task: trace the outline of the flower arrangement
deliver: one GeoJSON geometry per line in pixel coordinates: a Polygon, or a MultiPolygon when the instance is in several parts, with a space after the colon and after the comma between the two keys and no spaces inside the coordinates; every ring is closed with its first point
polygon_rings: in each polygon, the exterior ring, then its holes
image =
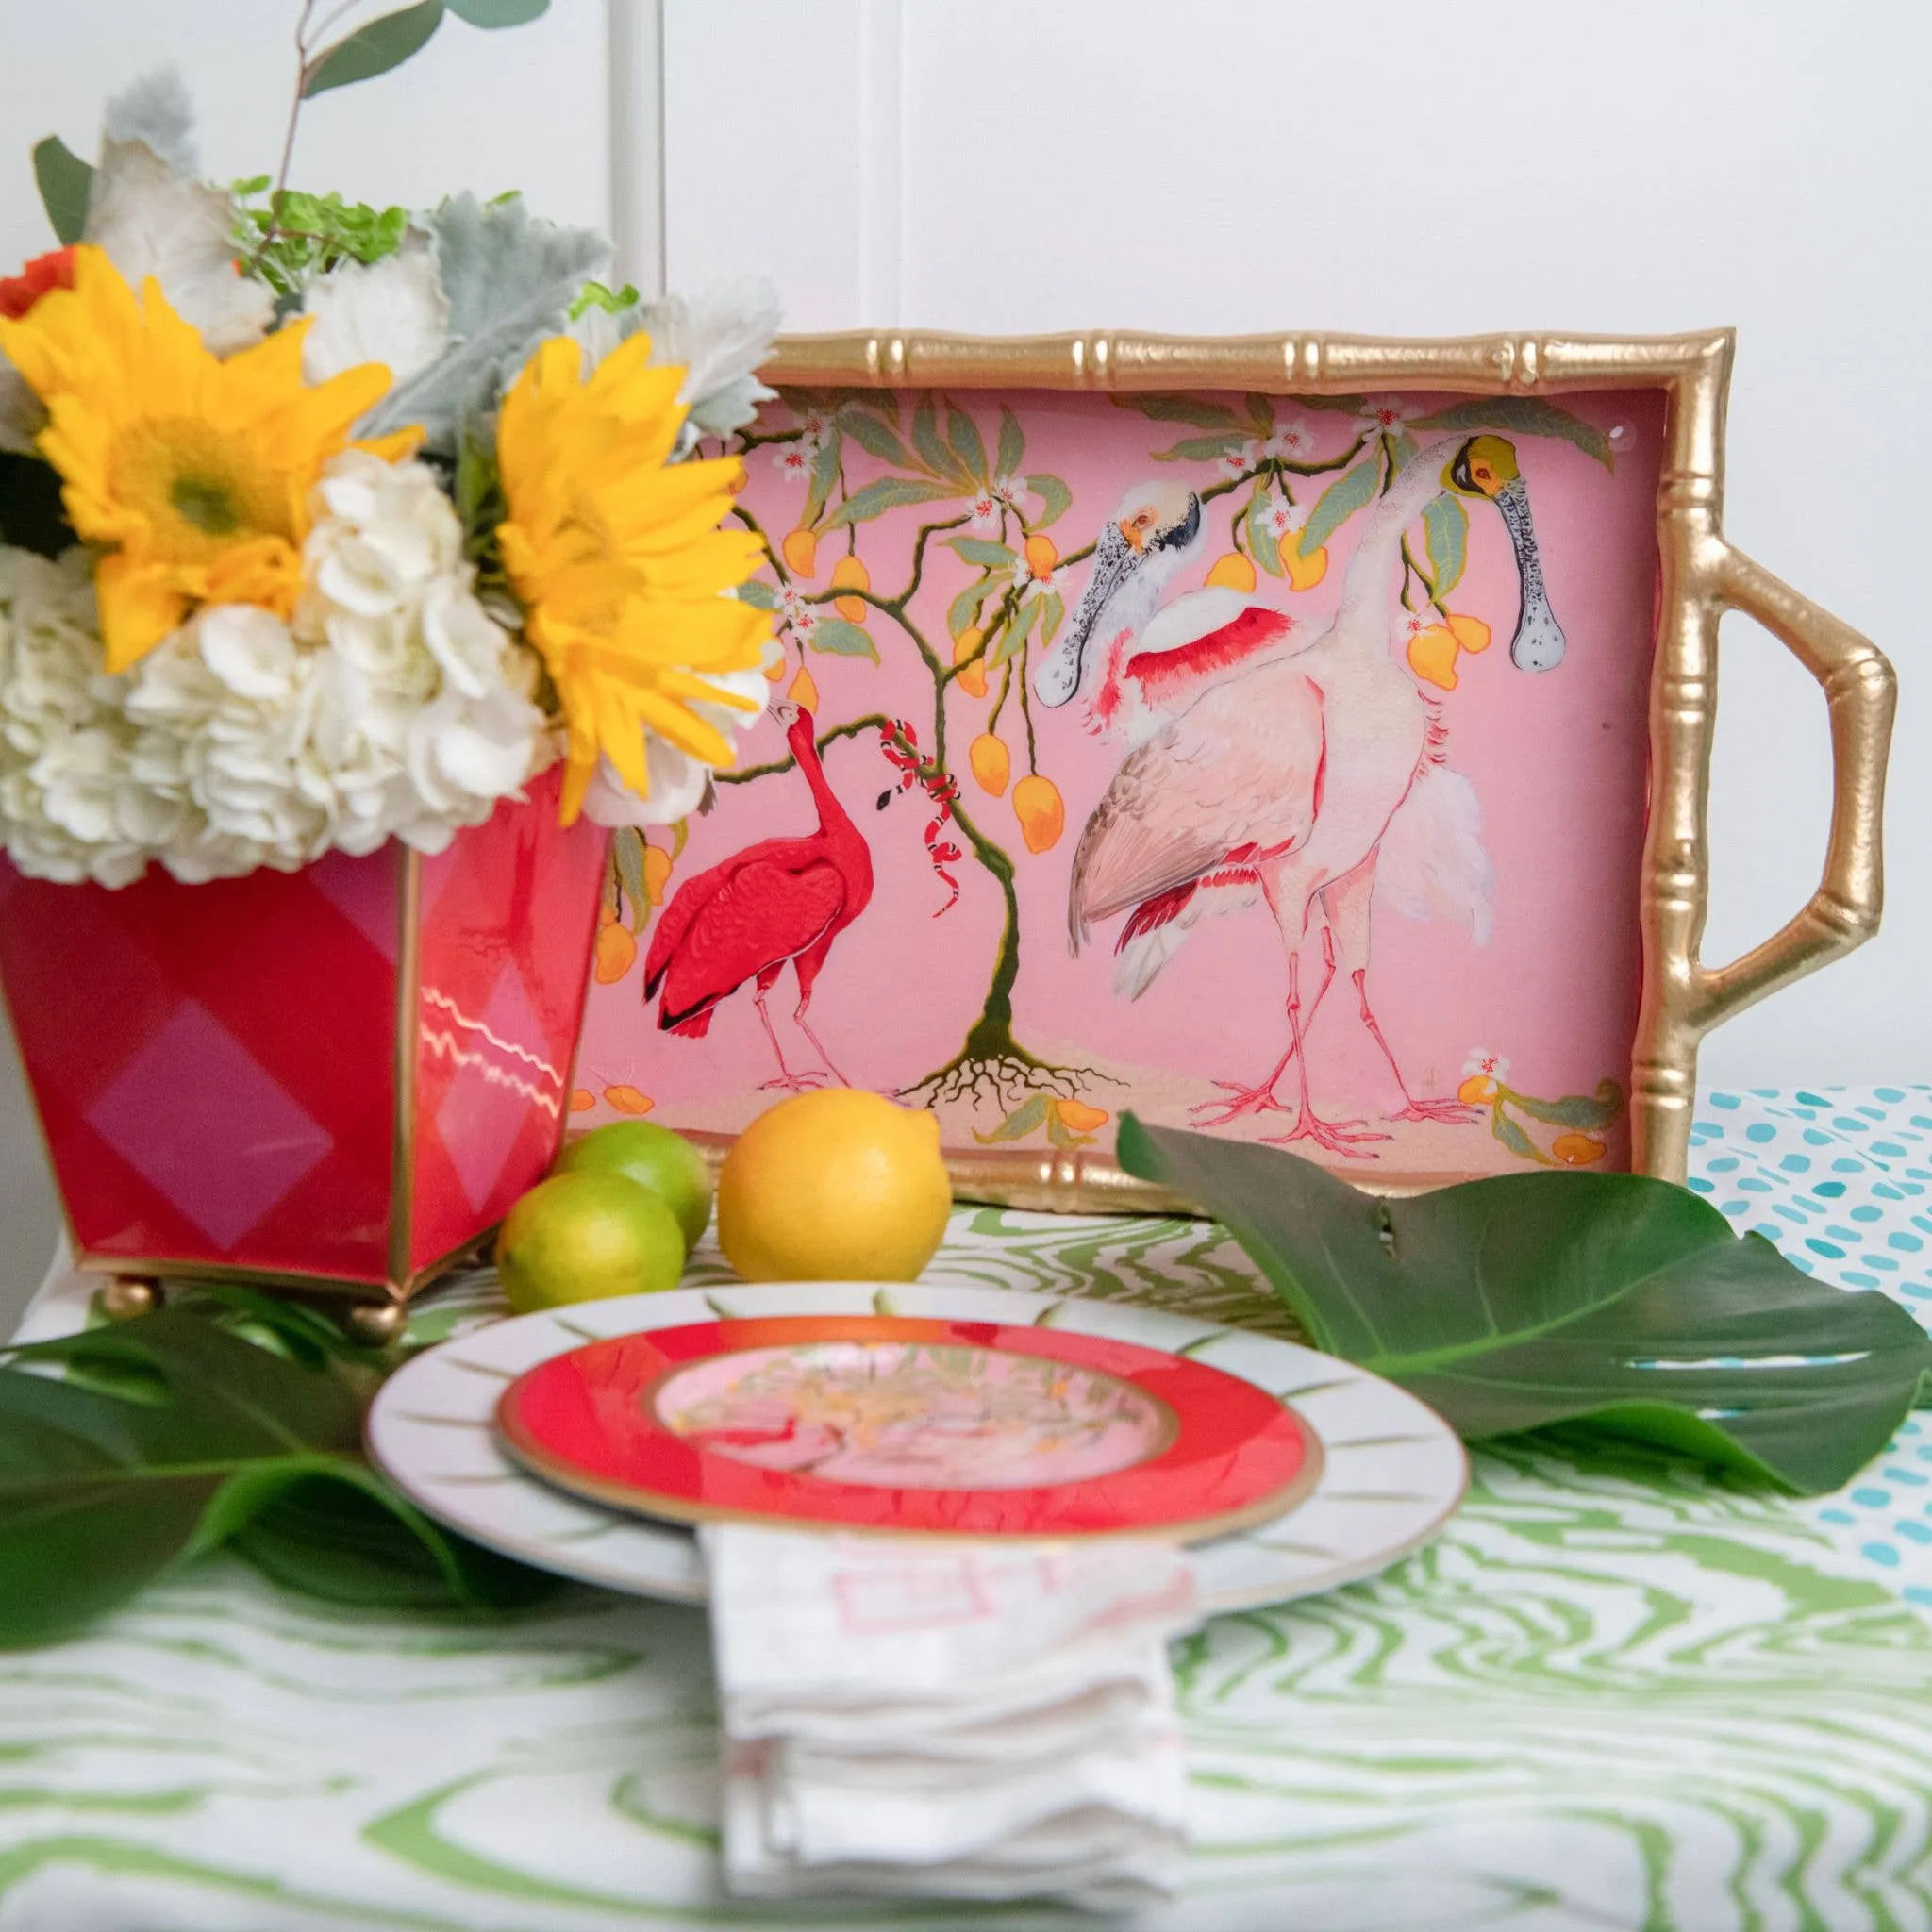
{"type": "MultiPolygon", "coordinates": [[[[25,874],[121,887],[158,862],[186,883],[374,851],[390,838],[434,854],[560,758],[562,819],[637,825],[682,819],[766,701],[771,617],[736,594],[764,558],[757,536],[724,525],[742,472],[700,443],[743,426],[768,393],[754,376],[777,320],[772,291],[754,282],[691,305],[610,290],[605,240],[542,221],[517,200],[456,196],[431,211],[372,208],[289,190],[283,177],[216,186],[198,178],[184,86],[162,73],[111,101],[92,168],[50,139],[34,158],[59,246],[0,281],[0,846],[25,874]]],[[[423,42],[421,6],[376,20],[327,46],[309,45],[310,6],[297,32],[302,98],[391,67],[423,42]]],[[[475,25],[510,25],[541,10],[541,0],[450,0],[475,25]]]]}

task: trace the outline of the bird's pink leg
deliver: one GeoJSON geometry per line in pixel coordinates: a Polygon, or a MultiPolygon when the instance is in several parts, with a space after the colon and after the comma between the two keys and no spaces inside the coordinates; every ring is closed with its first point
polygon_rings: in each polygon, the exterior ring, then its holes
{"type": "Polygon", "coordinates": [[[1300,1109],[1295,1126],[1285,1135],[1262,1137],[1272,1144],[1287,1145],[1305,1138],[1332,1153],[1370,1160],[1380,1157],[1364,1149],[1362,1143],[1389,1140],[1389,1135],[1372,1131],[1349,1131],[1366,1127],[1361,1120],[1332,1122],[1317,1117],[1312,1108],[1302,1032],[1299,989],[1299,957],[1291,955],[1288,1012],[1291,1037],[1291,1053],[1298,1061],[1300,1109]]]}
{"type": "Polygon", "coordinates": [[[779,1067],[779,1078],[762,1083],[764,1090],[781,1089],[793,1093],[810,1091],[817,1083],[816,1078],[793,1074],[787,1064],[767,1005],[768,993],[782,969],[781,963],[758,974],[755,992],[755,1003],[779,1067]]]}
{"type": "Polygon", "coordinates": [[[1382,1052],[1404,1096],[1405,1106],[1400,1111],[1389,1116],[1391,1120],[1456,1124],[1471,1123],[1480,1118],[1480,1108],[1454,1100],[1418,1099],[1409,1092],[1398,1064],[1374,1015],[1366,994],[1366,968],[1351,974],[1359,997],[1361,1020],[1382,1052]]]}
{"type": "Polygon", "coordinates": [[[830,934],[794,959],[794,971],[799,988],[799,1001],[794,1012],[795,1022],[818,1053],[834,1080],[841,1086],[849,1088],[852,1084],[838,1068],[812,1028],[807,1017],[816,978],[829,950],[830,934]]]}
{"type": "MultiPolygon", "coordinates": [[[[1289,1045],[1264,1082],[1257,1087],[1245,1087],[1238,1082],[1217,1080],[1212,1084],[1225,1091],[1229,1099],[1206,1101],[1191,1108],[1191,1113],[1205,1114],[1209,1108],[1222,1109],[1212,1118],[1204,1118],[1199,1124],[1204,1127],[1220,1126],[1248,1113],[1291,1110],[1275,1097],[1274,1090],[1298,1051],[1298,1040],[1291,1029],[1289,1045]]],[[[1337,969],[1332,927],[1323,929],[1324,979],[1308,1008],[1307,1021],[1309,1027],[1335,976],[1337,969]]]]}
{"type": "Polygon", "coordinates": [[[807,1016],[809,1002],[808,997],[799,1004],[794,1016],[798,1025],[820,1055],[827,1069],[839,1085],[849,1088],[852,1084],[839,1070],[808,1021],[807,1016]]]}

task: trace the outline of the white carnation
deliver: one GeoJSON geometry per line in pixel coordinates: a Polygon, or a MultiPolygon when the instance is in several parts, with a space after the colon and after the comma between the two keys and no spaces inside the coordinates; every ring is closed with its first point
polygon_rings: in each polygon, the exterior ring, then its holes
{"type": "Polygon", "coordinates": [[[305,550],[306,588],[291,623],[255,606],[208,606],[120,678],[104,676],[86,556],[76,551],[58,563],[0,548],[0,839],[20,869],[42,877],[125,884],[154,858],[191,883],[267,867],[292,871],[333,850],[368,854],[393,836],[425,853],[443,850],[459,828],[478,824],[555,756],[548,721],[529,698],[536,679],[530,653],[477,602],[456,513],[430,469],[350,451],[332,461],[316,491],[316,521],[305,550]]]}

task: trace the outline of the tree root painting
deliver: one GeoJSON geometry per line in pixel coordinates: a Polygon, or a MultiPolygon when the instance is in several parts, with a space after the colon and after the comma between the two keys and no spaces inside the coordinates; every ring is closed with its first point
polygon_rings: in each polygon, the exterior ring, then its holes
{"type": "Polygon", "coordinates": [[[761,1091],[849,1077],[941,1113],[948,1144],[1091,1146],[1120,1109],[1243,1137],[1289,1140],[1334,1164],[1427,1174],[1623,1159],[1622,1091],[1631,1035],[1654,495],[1662,424],[1650,398],[1070,396],[854,390],[789,393],[724,449],[748,466],[737,517],[765,543],[769,567],[744,593],[773,613],[770,676],[780,714],[690,820],[616,838],[584,1070],[573,1104],[588,1114],[654,1105],[672,1124],[739,1124],[761,1091]],[[1529,1086],[1462,1072],[1473,1038],[1505,1041],[1529,1086]]]}

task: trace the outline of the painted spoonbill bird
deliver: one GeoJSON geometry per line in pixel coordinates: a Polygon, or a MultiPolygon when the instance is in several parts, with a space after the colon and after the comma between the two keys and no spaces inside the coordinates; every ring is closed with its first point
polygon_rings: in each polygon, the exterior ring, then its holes
{"type": "Polygon", "coordinates": [[[1317,1116],[1309,1099],[1304,1032],[1340,967],[1351,976],[1361,1016],[1405,1097],[1395,1120],[1466,1121],[1469,1108],[1412,1095],[1367,999],[1369,914],[1384,844],[1401,848],[1407,875],[1395,896],[1405,910],[1460,912],[1480,938],[1488,925],[1488,868],[1474,792],[1442,764],[1441,724],[1407,667],[1391,658],[1389,606],[1404,531],[1444,491],[1496,502],[1516,553],[1523,598],[1511,660],[1528,670],[1559,662],[1564,641],[1545,597],[1526,492],[1511,444],[1492,435],[1438,442],[1413,458],[1368,513],[1331,626],[1305,645],[1281,617],[1241,598],[1214,629],[1199,630],[1209,591],[1147,616],[1198,530],[1198,503],[1162,516],[1155,504],[1138,533],[1117,517],[1102,536],[1088,593],[1061,648],[1042,668],[1035,689],[1044,704],[1064,704],[1081,688],[1084,658],[1105,611],[1112,641],[1095,701],[1104,724],[1111,688],[1116,714],[1131,690],[1143,713],[1129,728],[1140,738],[1090,820],[1075,852],[1068,914],[1075,952],[1091,924],[1129,911],[1119,943],[1130,992],[1145,986],[1201,916],[1265,900],[1280,932],[1289,967],[1289,1043],[1271,1074],[1257,1088],[1229,1083],[1217,1124],[1246,1111],[1287,1110],[1273,1092],[1291,1059],[1301,1061],[1298,1121],[1284,1141],[1307,1138],[1335,1154],[1363,1154],[1361,1143],[1388,1136],[1317,1116]],[[1302,960],[1318,936],[1324,976],[1304,1014],[1302,960]],[[1128,622],[1144,624],[1139,652],[1109,607],[1129,587],[1128,622]]]}
{"type": "Polygon", "coordinates": [[[646,1003],[660,993],[658,1027],[686,1038],[704,1038],[717,1006],[749,980],[755,984],[754,1000],[778,1065],[778,1078],[766,1084],[799,1091],[823,1080],[817,1074],[797,1074],[788,1066],[767,1005],[768,996],[789,960],[800,992],[793,1018],[836,1082],[849,1086],[808,1021],[813,988],[837,936],[864,911],[873,892],[873,869],[867,844],[831,790],[815,746],[813,714],[786,701],[773,708],[818,808],[819,827],[804,837],[765,839],[686,881],[665,905],[646,956],[643,993],[646,1003]]]}

